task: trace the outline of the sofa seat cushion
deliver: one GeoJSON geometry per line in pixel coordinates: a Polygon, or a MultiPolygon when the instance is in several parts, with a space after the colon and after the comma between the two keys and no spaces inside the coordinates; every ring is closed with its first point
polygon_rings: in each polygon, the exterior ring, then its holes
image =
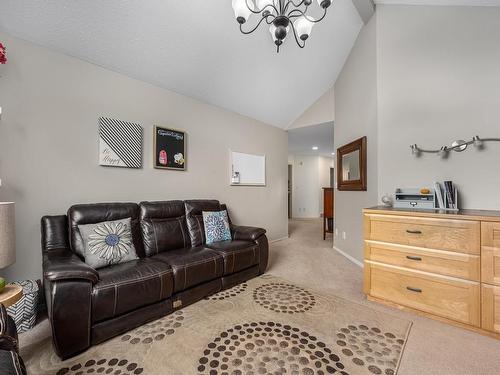
{"type": "Polygon", "coordinates": [[[250,267],[259,264],[259,250],[257,246],[254,242],[247,241],[233,240],[226,241],[216,242],[207,246],[222,255],[224,260],[224,276],[232,274],[250,267]]]}
{"type": "Polygon", "coordinates": [[[99,276],[99,281],[93,286],[92,297],[92,319],[94,323],[117,316],[147,305],[169,298],[172,294],[173,288],[173,282],[172,269],[165,263],[148,258],[134,260],[129,262],[104,268],[98,270],[99,276]]]}
{"type": "Polygon", "coordinates": [[[160,260],[170,265],[173,271],[174,281],[174,292],[179,292],[195,286],[199,284],[213,280],[223,275],[223,259],[220,254],[213,250],[201,246],[197,247],[181,249],[169,251],[156,255],[151,259],[160,260]]]}

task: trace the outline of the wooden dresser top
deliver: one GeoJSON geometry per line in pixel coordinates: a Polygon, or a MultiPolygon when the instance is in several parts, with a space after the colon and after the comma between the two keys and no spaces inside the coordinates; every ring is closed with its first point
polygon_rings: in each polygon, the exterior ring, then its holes
{"type": "Polygon", "coordinates": [[[490,221],[500,222],[500,211],[490,210],[483,210],[465,209],[454,212],[455,211],[444,211],[437,209],[418,209],[413,210],[409,209],[397,208],[381,206],[372,207],[363,209],[363,212],[369,214],[383,214],[388,215],[411,216],[433,217],[451,219],[473,220],[490,221]]]}

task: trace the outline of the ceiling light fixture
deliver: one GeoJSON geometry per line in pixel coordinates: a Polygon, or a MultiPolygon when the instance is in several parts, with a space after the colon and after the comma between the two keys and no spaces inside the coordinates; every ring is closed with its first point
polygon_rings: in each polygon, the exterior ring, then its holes
{"type": "Polygon", "coordinates": [[[317,150],[320,148],[318,146],[314,146],[313,145],[312,150],[317,150]]]}
{"type": "Polygon", "coordinates": [[[264,22],[271,27],[269,29],[278,53],[280,48],[290,31],[292,30],[297,44],[300,48],[304,48],[305,44],[311,33],[314,24],[323,20],[327,13],[327,9],[332,5],[332,0],[316,0],[320,8],[323,9],[323,14],[320,18],[316,19],[307,14],[313,1],[314,0],[300,0],[296,3],[292,0],[232,0],[232,5],[236,20],[239,24],[240,30],[243,34],[252,34],[264,22]],[[243,25],[248,21],[252,14],[256,14],[259,19],[257,23],[254,27],[247,30],[243,30],[243,25]]]}

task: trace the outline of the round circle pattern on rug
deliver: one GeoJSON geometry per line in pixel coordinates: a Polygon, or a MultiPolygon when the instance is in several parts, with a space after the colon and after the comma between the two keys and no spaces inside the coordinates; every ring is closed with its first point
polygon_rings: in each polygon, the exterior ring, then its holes
{"type": "Polygon", "coordinates": [[[213,295],[205,298],[207,300],[222,300],[234,297],[243,292],[247,289],[248,285],[247,283],[243,283],[226,290],[224,290],[213,295]]]}
{"type": "Polygon", "coordinates": [[[91,359],[83,363],[78,363],[68,367],[61,368],[55,375],[73,375],[96,374],[109,374],[132,375],[138,375],[143,374],[143,368],[139,367],[137,363],[122,359],[113,358],[109,360],[105,359],[98,359],[100,360],[91,359]]]}
{"type": "Polygon", "coordinates": [[[122,336],[121,337],[121,341],[127,341],[131,344],[150,344],[154,342],[163,340],[167,337],[173,335],[177,329],[181,327],[184,318],[182,309],[175,312],[163,318],[146,324],[122,336]]]}
{"type": "Polygon", "coordinates": [[[316,302],[314,295],[302,288],[291,284],[281,283],[268,283],[256,288],[253,293],[253,298],[257,303],[265,308],[275,312],[292,314],[297,313],[302,313],[310,309],[315,306],[316,302]]]}
{"type": "Polygon", "coordinates": [[[200,375],[214,374],[223,375],[248,375],[271,374],[323,375],[336,373],[347,375],[340,357],[314,336],[298,328],[288,325],[270,321],[271,322],[256,322],[240,324],[223,332],[211,342],[207,346],[199,360],[197,370],[200,375]]]}
{"type": "Polygon", "coordinates": [[[375,327],[370,328],[366,325],[349,325],[339,330],[336,335],[336,342],[345,356],[350,357],[353,363],[357,365],[366,367],[370,373],[378,375],[394,375],[397,367],[397,362],[403,348],[404,343],[404,339],[396,336],[395,334],[389,332],[383,333],[379,328],[375,327]]]}

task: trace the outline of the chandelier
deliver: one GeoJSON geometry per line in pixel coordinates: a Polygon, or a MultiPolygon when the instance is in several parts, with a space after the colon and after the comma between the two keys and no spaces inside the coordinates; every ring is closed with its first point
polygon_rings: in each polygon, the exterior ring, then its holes
{"type": "Polygon", "coordinates": [[[239,24],[240,30],[243,34],[250,34],[259,28],[259,26],[265,22],[269,26],[269,30],[279,53],[280,47],[292,29],[296,43],[300,48],[304,48],[307,40],[311,33],[314,24],[323,20],[326,15],[328,7],[332,4],[332,0],[317,0],[318,5],[323,11],[322,15],[318,20],[307,14],[313,1],[314,0],[297,0],[297,4],[292,0],[232,0],[232,5],[236,20],[239,24]],[[255,26],[245,30],[243,25],[247,23],[252,14],[256,14],[259,19],[255,26]]]}

